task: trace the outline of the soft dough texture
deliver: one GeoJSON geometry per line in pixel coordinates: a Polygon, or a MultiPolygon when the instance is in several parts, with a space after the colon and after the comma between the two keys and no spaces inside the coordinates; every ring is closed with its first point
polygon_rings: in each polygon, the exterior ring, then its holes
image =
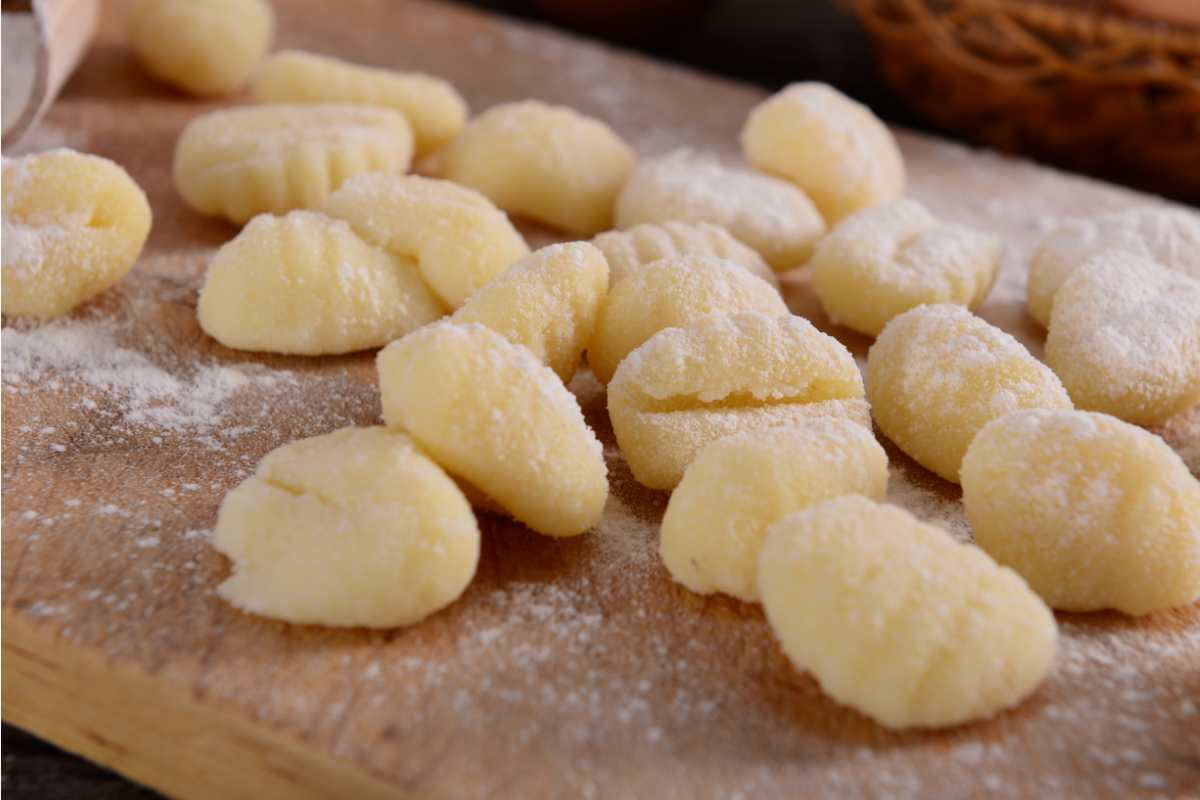
{"type": "Polygon", "coordinates": [[[569,108],[528,100],[494,106],[470,121],[444,153],[443,177],[481,191],[502,209],[570,233],[588,236],[611,227],[614,199],[636,161],[636,153],[604,122],[581,114],[569,108]]]}
{"type": "Polygon", "coordinates": [[[214,546],[233,561],[235,573],[218,588],[220,596],[243,610],[296,623],[384,628],[413,624],[459,598],[476,571],[481,538],[473,512],[455,482],[403,435],[372,427],[344,429],[291,443],[268,453],[253,475],[228,494],[221,505],[213,538],[214,546]]]}
{"type": "Polygon", "coordinates": [[[779,283],[775,272],[756,251],[739,241],[725,229],[710,223],[691,223],[676,221],[670,221],[659,224],[646,223],[635,225],[627,230],[608,231],[594,237],[593,242],[604,254],[610,266],[610,283],[614,286],[625,277],[645,265],[661,259],[679,256],[702,256],[719,258],[735,262],[753,274],[778,287],[779,283]]]}
{"type": "Polygon", "coordinates": [[[424,284],[413,261],[398,258],[361,240],[346,223],[312,211],[294,211],[283,217],[261,215],[253,219],[240,234],[219,249],[210,264],[199,297],[197,315],[203,330],[226,346],[238,349],[309,355],[344,353],[383,345],[443,315],[445,310],[424,284]]]}
{"type": "Polygon", "coordinates": [[[943,530],[920,521],[906,511],[851,494],[820,503],[775,523],[769,530],[759,560],[759,586],[766,618],[788,657],[799,668],[810,671],[828,695],[894,729],[950,726],[988,717],[1023,700],[1037,688],[1053,666],[1058,632],[1052,613],[1012,570],[999,566],[977,547],[957,543],[943,530]]]}
{"type": "Polygon", "coordinates": [[[697,593],[723,592],[750,602],[758,602],[758,556],[769,525],[819,501],[855,492],[882,501],[887,489],[888,458],[868,428],[845,419],[815,418],[788,427],[753,430],[720,439],[706,446],[688,467],[671,497],[661,524],[660,555],[675,580],[697,593]]]}
{"type": "Polygon", "coordinates": [[[1056,295],[1045,350],[1046,363],[1056,371],[1077,407],[1108,413],[1137,424],[1150,425],[1164,422],[1175,414],[1200,402],[1200,281],[1136,256],[1114,252],[1095,256],[1068,277],[1056,295]]]}
{"type": "Polygon", "coordinates": [[[828,224],[833,225],[855,211],[900,197],[906,187],[904,163],[895,139],[883,123],[865,106],[852,100],[825,83],[805,82],[790,85],[761,103],[752,110],[741,133],[741,143],[747,159],[757,168],[786,178],[801,187],[817,205],[828,224]]]}
{"type": "Polygon", "coordinates": [[[404,116],[390,109],[350,105],[273,105],[220,110],[194,118],[183,130],[175,150],[173,173],[175,186],[187,204],[201,213],[220,215],[239,225],[261,212],[282,213],[293,209],[318,207],[331,192],[352,176],[370,172],[404,172],[409,166],[413,150],[412,130],[404,116]]]}
{"type": "Polygon", "coordinates": [[[100,157],[59,149],[3,161],[2,305],[3,313],[48,318],[59,316],[112,286],[129,271],[139,256],[151,226],[151,211],[143,191],[119,165],[100,157]]]}
{"type": "Polygon", "coordinates": [[[378,356],[383,416],[389,427],[407,430],[440,464],[478,490],[532,530],[551,536],[571,536],[585,532],[599,521],[608,493],[607,474],[601,445],[587,425],[576,400],[550,368],[539,362],[532,352],[480,324],[458,324],[444,320],[425,327],[389,345],[378,356]]]}
{"type": "Polygon", "coordinates": [[[1002,250],[999,239],[963,226],[938,222],[919,201],[900,199],[856,212],[845,219],[819,243],[810,264],[813,287],[824,309],[833,321],[870,336],[877,336],[891,318],[918,305],[933,303],[952,303],[973,308],[981,303],[992,286],[1000,261],[1002,250]]]}
{"type": "Polygon", "coordinates": [[[623,230],[642,223],[662,223],[674,220],[696,223],[706,222],[721,226],[759,253],[776,271],[782,272],[801,265],[808,259],[817,240],[825,231],[825,225],[817,209],[803,191],[784,180],[724,165],[713,158],[690,150],[680,149],[667,155],[641,162],[629,177],[617,200],[616,225],[623,230]]]}
{"type": "Polygon", "coordinates": [[[251,88],[256,99],[268,103],[323,103],[375,105],[390,108],[403,114],[413,129],[417,154],[422,155],[441,147],[456,136],[467,119],[467,103],[449,82],[424,73],[396,71],[359,65],[329,56],[295,50],[285,50],[272,54],[259,71],[251,88]]]}
{"type": "Polygon", "coordinates": [[[1174,606],[1188,605],[1200,598],[1200,486],[1179,457],[1161,438],[1107,415],[1089,412],[1032,410],[1013,413],[987,424],[971,444],[962,465],[963,505],[976,542],[1001,563],[1013,567],[1048,604],[1057,609],[1083,611],[1113,608],[1132,614],[1144,614],[1174,606]]]}
{"type": "Polygon", "coordinates": [[[916,461],[947,480],[958,483],[961,460],[974,436],[987,422],[1012,411],[1028,408],[1071,409],[1071,401],[1057,377],[1011,336],[959,306],[943,304],[917,307],[892,319],[868,352],[867,395],[875,421],[884,434],[916,461]]]}
{"type": "Polygon", "coordinates": [[[837,340],[817,330],[809,321],[792,315],[774,318],[753,311],[735,315],[706,317],[684,328],[667,328],[654,335],[622,361],[608,389],[608,406],[615,436],[636,480],[652,489],[671,489],[679,483],[685,470],[705,444],[740,431],[784,425],[815,416],[843,417],[870,427],[869,409],[863,398],[863,379],[849,351],[837,340]]]}

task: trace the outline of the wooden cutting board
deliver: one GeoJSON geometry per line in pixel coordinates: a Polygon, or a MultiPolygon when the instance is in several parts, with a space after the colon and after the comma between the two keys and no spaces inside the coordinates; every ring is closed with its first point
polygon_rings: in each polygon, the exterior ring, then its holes
{"type": "MultiPolygon", "coordinates": [[[[69,145],[117,159],[147,189],[156,219],[141,263],[115,290],[53,327],[8,321],[4,334],[3,455],[3,718],[173,796],[190,797],[418,796],[423,797],[799,797],[1200,797],[1200,610],[1195,606],[1134,621],[1114,614],[1060,615],[1061,649],[1054,674],[1031,700],[991,721],[937,733],[896,735],[824,697],[811,677],[788,666],[756,606],[690,594],[672,583],[656,557],[656,529],[667,498],[634,483],[613,442],[602,391],[586,372],[571,384],[605,445],[614,489],[600,528],[574,540],[553,541],[483,513],[484,546],[478,576],[460,601],[419,626],[385,633],[290,626],[237,613],[213,594],[229,567],[205,541],[221,499],[269,450],[296,438],[379,419],[372,354],[320,359],[257,357],[220,348],[202,334],[195,321],[196,295],[208,257],[235,229],[185,210],[169,184],[173,144],[186,121],[211,107],[155,86],[137,69],[123,43],[122,4],[112,4],[88,58],[27,148],[69,145]]],[[[427,70],[455,81],[477,111],[502,100],[539,96],[607,119],[645,154],[687,144],[736,158],[736,131],[762,91],[636,58],[552,32],[448,7],[403,3],[290,0],[280,8],[278,45],[314,49],[373,64],[427,70]]],[[[915,194],[943,216],[996,230],[1009,246],[1005,271],[982,312],[1040,353],[1041,335],[1023,313],[1023,265],[1032,243],[1059,218],[1157,201],[1130,192],[924,137],[900,134],[915,194]]],[[[892,499],[966,537],[956,491],[892,449],[892,499]]],[[[1200,409],[1176,419],[1162,432],[1200,474],[1200,409]]],[[[792,308],[830,330],[800,274],[785,285],[792,308]]],[[[834,329],[861,359],[869,342],[834,329]]],[[[534,244],[550,240],[544,232],[528,229],[534,244]]]]}

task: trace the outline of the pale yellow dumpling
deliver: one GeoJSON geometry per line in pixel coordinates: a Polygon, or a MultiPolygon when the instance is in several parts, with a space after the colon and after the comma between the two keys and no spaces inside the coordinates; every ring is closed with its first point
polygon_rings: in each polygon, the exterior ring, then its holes
{"type": "Polygon", "coordinates": [[[817,502],[853,492],[882,501],[887,489],[888,458],[868,428],[845,419],[815,418],[784,427],[754,430],[722,438],[706,446],[692,462],[672,494],[661,523],[660,556],[675,580],[696,593],[723,592],[749,602],[758,602],[758,556],[770,524],[817,502]]]}
{"type": "Polygon", "coordinates": [[[404,172],[409,167],[413,151],[412,129],[403,115],[385,108],[348,105],[271,105],[235,108],[212,112],[193,119],[182,133],[175,149],[173,172],[175,186],[187,204],[201,213],[220,215],[239,225],[260,213],[284,213],[295,208],[317,208],[331,192],[352,176],[370,172],[404,172]]]}
{"type": "Polygon", "coordinates": [[[658,260],[678,256],[703,256],[719,258],[735,262],[753,274],[778,287],[778,277],[774,271],[756,251],[741,242],[721,226],[703,222],[695,223],[669,221],[662,223],[647,223],[635,225],[625,230],[608,231],[596,236],[592,241],[606,256],[610,269],[610,283],[614,286],[621,280],[641,267],[658,260]]]}
{"type": "Polygon", "coordinates": [[[920,202],[904,198],[858,211],[843,219],[818,245],[809,266],[814,290],[826,312],[833,321],[870,336],[877,336],[890,319],[911,308],[928,303],[952,303],[973,308],[982,302],[994,282],[1002,251],[998,238],[960,225],[938,222],[920,202]]]}
{"type": "Polygon", "coordinates": [[[375,105],[390,108],[403,114],[412,126],[417,154],[421,155],[437,149],[452,139],[463,128],[467,115],[467,103],[448,81],[419,72],[407,72],[364,66],[329,56],[296,50],[283,50],[270,55],[256,76],[252,88],[255,99],[268,103],[326,103],[375,105]]]}
{"type": "Polygon", "coordinates": [[[651,263],[641,268],[613,287],[606,300],[588,351],[588,361],[597,379],[604,384],[609,382],[622,359],[660,330],[670,327],[683,327],[694,321],[713,314],[732,314],[745,311],[756,311],[771,317],[780,317],[790,314],[776,288],[732,262],[697,256],[680,256],[651,263]]]}
{"type": "Polygon", "coordinates": [[[1200,598],[1200,482],[1190,474],[1180,457],[1159,437],[1108,415],[1088,412],[1031,410],[1013,413],[987,424],[971,444],[962,465],[963,505],[976,542],[1001,563],[1014,568],[1047,603],[1058,610],[1085,611],[1113,608],[1132,614],[1144,614],[1169,607],[1190,605],[1200,598]]]}
{"type": "Polygon", "coordinates": [[[106,159],[61,148],[15,159],[4,158],[3,167],[2,306],[4,314],[49,318],[59,316],[112,286],[131,269],[141,252],[151,226],[151,211],[143,191],[121,166],[106,159]]]}
{"type": "Polygon", "coordinates": [[[292,442],[267,454],[254,474],[229,493],[221,503],[212,544],[233,562],[233,573],[217,590],[225,600],[246,611],[295,623],[386,628],[415,623],[458,599],[476,572],[481,536],[471,507],[455,483],[406,436],[377,427],[341,429],[332,433],[292,442]]]}
{"type": "Polygon", "coordinates": [[[442,321],[425,327],[387,346],[378,357],[383,415],[388,427],[407,431],[437,462],[536,532],[551,536],[571,536],[583,533],[599,521],[608,494],[607,471],[600,443],[587,425],[576,400],[550,368],[539,362],[530,350],[477,323],[464,324],[442,321]]]}
{"type": "Polygon", "coordinates": [[[1052,613],[1014,571],[996,564],[981,549],[957,542],[941,528],[921,522],[905,510],[850,494],[811,506],[772,525],[759,559],[759,587],[766,618],[796,668],[810,671],[827,694],[892,729],[946,727],[986,718],[1015,705],[1034,692],[1052,669],[1057,643],[1057,627],[1052,613]]]}

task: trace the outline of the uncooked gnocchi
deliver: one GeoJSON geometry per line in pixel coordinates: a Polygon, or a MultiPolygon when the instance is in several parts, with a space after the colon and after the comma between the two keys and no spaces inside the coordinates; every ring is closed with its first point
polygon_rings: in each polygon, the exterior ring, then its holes
{"type": "Polygon", "coordinates": [[[251,221],[240,234],[219,249],[210,264],[199,297],[197,313],[202,329],[222,344],[236,349],[310,355],[344,353],[383,345],[443,315],[444,309],[424,284],[413,262],[394,256],[361,240],[346,223],[313,211],[294,211],[283,217],[262,214],[251,221]]]}
{"type": "Polygon", "coordinates": [[[962,466],[963,506],[976,542],[999,562],[1015,569],[1050,606],[1070,612],[1113,608],[1135,615],[1193,603],[1200,598],[1200,485],[1174,451],[1161,438],[1103,413],[1031,410],[1009,414],[986,425],[971,443],[962,466]]]}
{"type": "Polygon", "coordinates": [[[723,227],[739,240],[754,249],[777,271],[781,272],[801,265],[808,259],[816,242],[825,231],[825,225],[817,209],[803,191],[784,180],[724,165],[709,156],[683,149],[661,157],[643,161],[633,171],[618,197],[615,215],[617,227],[624,229],[643,223],[662,223],[675,220],[697,223],[706,222],[723,227]]]}
{"type": "Polygon", "coordinates": [[[781,428],[753,430],[716,440],[700,451],[673,492],[661,523],[660,556],[675,580],[697,593],[723,592],[750,602],[758,602],[758,557],[768,526],[792,513],[826,499],[855,492],[882,501],[887,489],[888,458],[868,428],[845,419],[815,418],[781,428]]]}
{"type": "Polygon", "coordinates": [[[843,219],[831,233],[821,240],[809,264],[813,288],[826,312],[833,321],[870,336],[877,336],[891,318],[920,304],[951,303],[973,308],[980,304],[992,286],[1000,262],[1001,246],[997,238],[963,226],[938,222],[923,205],[912,199],[900,199],[858,211],[843,219]]]}
{"type": "Polygon", "coordinates": [[[775,272],[756,251],[739,241],[725,229],[710,223],[691,223],[676,221],[669,221],[659,224],[646,223],[633,226],[627,230],[607,231],[596,236],[592,241],[604,254],[610,266],[610,282],[613,286],[640,267],[659,259],[680,256],[703,256],[720,258],[737,263],[750,272],[777,287],[779,283],[775,272]]]}
{"type": "Polygon", "coordinates": [[[449,82],[433,76],[417,72],[403,72],[359,65],[328,56],[294,50],[273,53],[259,70],[252,87],[253,95],[262,103],[325,103],[378,105],[400,112],[407,118],[414,132],[416,152],[420,155],[436,150],[452,139],[463,128],[467,115],[467,106],[463,98],[449,82]]]}
{"type": "Polygon", "coordinates": [[[747,159],[756,167],[794,182],[814,201],[829,225],[833,225],[855,211],[900,197],[904,193],[905,179],[904,163],[895,139],[883,123],[865,106],[852,100],[825,83],[805,82],[790,85],[752,109],[741,134],[741,143],[747,159]]]}
{"type": "Polygon", "coordinates": [[[781,317],[790,314],[776,288],[732,262],[697,256],[682,256],[654,262],[643,267],[613,287],[605,302],[588,350],[588,361],[597,379],[607,385],[621,360],[657,332],[668,327],[683,327],[696,320],[712,314],[731,314],[744,311],[756,311],[771,317],[781,317]]]}
{"type": "Polygon", "coordinates": [[[593,336],[600,309],[608,290],[608,266],[600,251],[588,243],[575,242],[547,246],[518,261],[498,277],[474,293],[451,319],[458,323],[480,323],[502,334],[513,342],[525,346],[565,382],[569,382],[579,365],[583,351],[593,336]]]}
{"type": "Polygon", "coordinates": [[[590,235],[611,227],[614,201],[636,160],[636,153],[606,124],[565,107],[530,100],[494,106],[470,121],[444,152],[443,177],[480,191],[504,210],[573,234],[590,235]]]}
{"type": "Polygon", "coordinates": [[[297,623],[385,628],[413,624],[458,599],[475,574],[480,548],[480,533],[471,507],[455,483],[405,435],[372,427],[346,429],[290,443],[267,454],[253,475],[228,494],[221,505],[213,538],[214,547],[232,560],[235,572],[217,590],[223,598],[244,611],[297,623]]]}
{"type": "Polygon", "coordinates": [[[4,158],[2,182],[3,204],[2,269],[2,313],[47,318],[59,316],[112,286],[131,269],[142,249],[152,224],[151,210],[140,187],[118,164],[100,157],[59,149],[14,159],[4,158]]]}
{"type": "Polygon", "coordinates": [[[383,414],[388,427],[406,430],[438,463],[533,530],[554,537],[582,534],[599,521],[608,493],[607,472],[601,445],[585,421],[577,401],[550,368],[540,363],[530,350],[477,323],[463,325],[444,320],[425,327],[389,345],[377,356],[383,414]]]}
{"type": "Polygon", "coordinates": [[[129,37],[131,48],[146,69],[158,79],[197,95],[231,94],[247,83],[270,47],[274,26],[274,16],[270,4],[264,0],[141,0],[132,9],[129,20],[129,37]]]}
{"type": "Polygon", "coordinates": [[[876,422],[885,435],[916,461],[947,480],[958,483],[961,460],[974,436],[987,422],[1012,411],[1029,408],[1071,409],[1071,401],[1058,378],[1010,335],[955,304],[924,305],[901,314],[888,323],[868,353],[867,396],[876,422]]]}
{"type": "Polygon", "coordinates": [[[326,105],[275,105],[218,110],[194,119],[185,128],[176,146],[173,171],[176,188],[189,206],[203,213],[223,216],[240,225],[259,213],[280,213],[299,208],[315,208],[348,178],[367,172],[403,172],[409,167],[413,149],[412,131],[404,116],[392,110],[368,106],[326,105]]]}
{"type": "Polygon", "coordinates": [[[922,522],[901,508],[880,504],[859,495],[846,495],[811,506],[774,524],[768,532],[759,560],[759,588],[766,617],[789,659],[800,669],[809,670],[828,695],[893,729],[951,726],[988,717],[1020,702],[1037,688],[1052,668],[1057,644],[1057,626],[1050,610],[1011,569],[999,566],[975,546],[958,543],[942,529],[922,522]]]}
{"type": "Polygon", "coordinates": [[[415,260],[426,283],[444,304],[452,309],[458,308],[476,291],[530,251],[524,240],[502,212],[476,191],[446,181],[410,175],[368,174],[350,180],[330,196],[321,208],[328,214],[348,222],[362,238],[397,257],[415,260]]]}
{"type": "Polygon", "coordinates": [[[754,311],[728,316],[709,316],[682,328],[668,328],[658,332],[621,362],[608,389],[608,406],[615,436],[636,480],[653,489],[671,489],[679,483],[687,466],[706,444],[733,433],[788,424],[815,416],[845,417],[870,428],[870,418],[861,375],[849,351],[835,339],[817,330],[805,319],[791,315],[773,318],[754,311]]]}
{"type": "Polygon", "coordinates": [[[1057,373],[1077,407],[1108,413],[1135,424],[1150,425],[1164,422],[1173,415],[1200,402],[1200,281],[1142,258],[1117,251],[1093,257],[1069,276],[1055,295],[1045,353],[1046,362],[1057,373]]]}

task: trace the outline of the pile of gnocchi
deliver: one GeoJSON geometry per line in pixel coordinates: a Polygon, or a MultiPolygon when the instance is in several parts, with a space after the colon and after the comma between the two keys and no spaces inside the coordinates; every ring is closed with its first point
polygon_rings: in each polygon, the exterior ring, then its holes
{"type": "MultiPolygon", "coordinates": [[[[475,574],[481,544],[475,509],[507,515],[546,537],[583,535],[600,523],[610,488],[602,448],[567,384],[584,363],[604,386],[615,438],[636,481],[671,495],[661,524],[661,562],[684,588],[760,604],[786,655],[834,698],[893,729],[946,726],[988,717],[1030,695],[1053,667],[1058,632],[1052,610],[1115,609],[1138,616],[1200,598],[1200,484],[1163,440],[1145,429],[1200,401],[1200,220],[1185,211],[1151,208],[1068,222],[1047,237],[1029,264],[1029,314],[1048,329],[1045,363],[973,312],[990,292],[1003,251],[997,236],[940,220],[905,193],[905,165],[891,132],[866,108],[823,84],[795,83],[753,109],[742,130],[743,168],[688,149],[644,160],[603,121],[532,99],[498,105],[472,117],[455,87],[433,76],[363,66],[303,51],[269,53],[274,19],[265,0],[143,0],[130,18],[130,45],[151,75],[190,93],[220,96],[249,86],[254,103],[198,116],[183,130],[174,153],[173,182],[188,207],[241,227],[212,257],[198,298],[198,323],[215,341],[238,350],[311,356],[376,349],[383,425],[344,429],[277,448],[222,502],[212,542],[234,565],[219,594],[241,610],[302,624],[385,627],[414,624],[458,599],[475,574]],[[889,462],[872,426],[922,466],[960,487],[973,545],[884,502],[889,462]],[[818,301],[834,322],[875,339],[863,372],[843,343],[790,312],[779,292],[779,274],[807,266],[818,301]],[[571,240],[531,252],[509,215],[555,229],[571,240]]],[[[144,193],[120,166],[97,156],[59,150],[3,161],[3,313],[44,318],[59,316],[118,282],[136,262],[152,224],[144,193]]]]}

